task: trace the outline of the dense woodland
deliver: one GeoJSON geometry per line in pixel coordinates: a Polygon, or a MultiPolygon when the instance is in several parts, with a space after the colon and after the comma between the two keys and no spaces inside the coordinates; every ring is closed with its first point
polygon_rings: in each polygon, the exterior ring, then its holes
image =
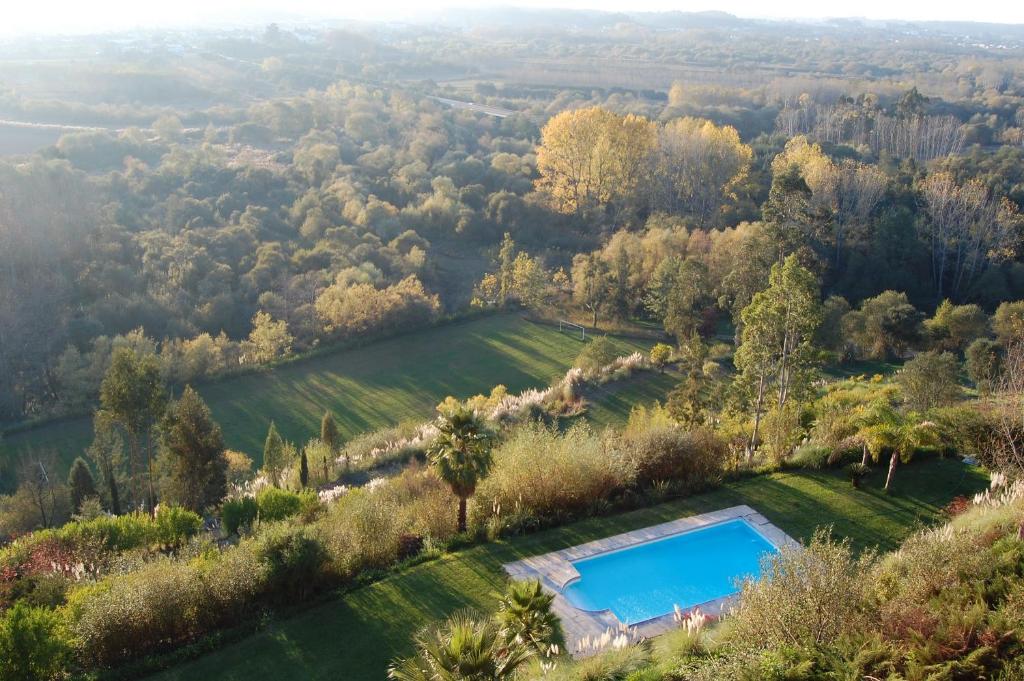
{"type": "MultiPolygon", "coordinates": [[[[579,14],[581,29],[570,37],[548,30],[529,43],[539,69],[551,65],[563,48],[610,82],[569,88],[494,78],[523,57],[512,41],[516,22],[472,32],[449,27],[419,39],[397,28],[293,33],[273,26],[261,34],[161,35],[132,40],[72,39],[56,51],[57,62],[95,44],[98,57],[66,67],[81,75],[80,84],[58,84],[59,68],[33,71],[26,65],[40,48],[33,41],[9,44],[0,112],[9,119],[110,127],[65,132],[52,147],[4,161],[0,256],[3,260],[0,416],[9,422],[85,410],[91,407],[112,346],[143,344],[160,355],[165,376],[178,383],[326,344],[397,330],[465,309],[482,274],[493,268],[505,233],[550,276],[564,270],[561,288],[581,289],[579,255],[596,252],[636,294],[596,317],[657,317],[638,301],[665,254],[706,269],[700,313],[727,318],[743,285],[728,258],[742,248],[757,251],[765,274],[773,253],[806,248],[827,294],[842,296],[852,305],[892,288],[927,313],[945,298],[993,310],[1002,301],[1024,297],[1024,275],[1017,261],[1024,86],[1017,43],[946,45],[941,27],[870,28],[868,41],[835,25],[807,27],[800,42],[780,35],[777,25],[681,14],[679,30],[654,32],[646,15],[606,26],[600,15],[579,14]],[[703,76],[685,73],[657,88],[635,86],[642,78],[598,67],[617,53],[643,63],[701,62],[703,76]],[[434,94],[491,105],[513,112],[502,118],[444,106],[434,94]],[[918,58],[896,69],[908,52],[899,38],[912,32],[918,58]],[[725,35],[729,60],[716,59],[709,46],[725,35]],[[496,45],[487,61],[470,59],[483,40],[496,45]],[[752,61],[775,75],[745,69],[752,61]],[[639,239],[650,254],[632,253],[639,239]]],[[[539,19],[526,12],[524,33],[539,19]]]]}
{"type": "MultiPolygon", "coordinates": [[[[463,547],[696,494],[727,481],[779,471],[843,469],[856,489],[878,464],[888,493],[910,459],[969,456],[1011,482],[1024,474],[1024,32],[986,25],[759,22],[718,15],[510,12],[451,14],[428,27],[370,25],[318,30],[273,25],[256,31],[174,33],[16,41],[0,46],[0,124],[7,136],[57,125],[54,143],[0,159],[0,416],[7,430],[60,426],[59,417],[91,414],[95,438],[68,472],[54,472],[54,451],[0,459],[0,652],[32,661],[24,680],[139,665],[129,676],[171,664],[174,650],[273,611],[463,547]],[[431,423],[401,425],[342,442],[330,412],[307,442],[289,443],[270,422],[262,458],[226,450],[220,427],[193,385],[235,372],[268,371],[289,356],[335,351],[466,315],[504,310],[587,325],[592,333],[570,372],[533,391],[448,397],[431,423]],[[679,379],[660,405],[637,405],[624,427],[599,433],[578,422],[594,387],[665,371],[679,379]],[[643,335],[650,351],[619,358],[605,331],[643,335]]],[[[844,575],[834,592],[803,595],[861,604],[811,632],[762,644],[765,586],[746,585],[733,637],[716,648],[691,621],[682,652],[640,678],[823,678],[841,668],[896,678],[985,678],[1018,667],[1020,483],[1005,498],[979,497],[951,551],[989,552],[998,569],[972,563],[931,591],[911,589],[922,555],[947,541],[940,532],[909,539],[910,556],[876,559],[816,534],[808,553],[782,556],[777,570],[815,554],[844,575]],[[974,600],[974,623],[951,619],[972,574],[998,583],[974,600]],[[858,633],[880,621],[888,627],[866,644],[858,633]],[[883,578],[890,589],[871,593],[862,583],[883,578]],[[906,605],[920,620],[892,615],[906,605]]],[[[432,633],[444,640],[460,627],[495,644],[481,655],[513,675],[531,657],[551,656],[557,628],[542,631],[528,651],[503,622],[462,619],[432,633]]],[[[628,640],[620,648],[628,672],[591,676],[565,659],[527,674],[612,679],[656,665],[649,646],[628,640]]],[[[431,666],[432,644],[420,638],[418,656],[394,662],[392,678],[448,678],[431,666]]]]}

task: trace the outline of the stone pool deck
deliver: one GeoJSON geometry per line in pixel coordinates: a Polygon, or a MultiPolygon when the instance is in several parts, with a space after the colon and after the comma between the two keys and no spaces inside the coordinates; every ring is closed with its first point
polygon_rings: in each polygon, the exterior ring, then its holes
{"type": "MultiPolygon", "coordinates": [[[[610,629],[619,630],[624,626],[609,610],[585,611],[574,607],[563,594],[563,587],[580,576],[571,562],[596,555],[736,519],[744,519],[776,547],[799,546],[797,542],[748,505],[741,505],[699,515],[687,517],[590,542],[566,549],[528,558],[503,565],[505,571],[514,579],[538,579],[547,591],[554,594],[553,609],[561,621],[567,649],[575,655],[582,653],[579,643],[585,638],[600,636],[610,629]]],[[[630,627],[644,637],[655,636],[676,627],[672,612],[630,627]]],[[[728,596],[697,605],[704,614],[719,615],[735,596],[728,596]]]]}

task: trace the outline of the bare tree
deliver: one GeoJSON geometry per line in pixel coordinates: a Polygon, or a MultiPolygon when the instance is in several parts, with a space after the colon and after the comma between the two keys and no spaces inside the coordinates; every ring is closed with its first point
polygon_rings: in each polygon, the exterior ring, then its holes
{"type": "Polygon", "coordinates": [[[930,248],[933,282],[937,300],[947,298],[958,299],[992,262],[1011,256],[1016,250],[1021,220],[1017,207],[1007,200],[993,197],[979,181],[973,180],[963,185],[958,184],[949,172],[932,173],[922,184],[921,191],[926,220],[922,224],[922,236],[930,248]]]}
{"type": "Polygon", "coordinates": [[[1018,476],[1024,475],[1024,339],[1018,338],[1009,344],[1001,373],[995,389],[983,404],[992,426],[989,447],[990,464],[996,468],[1018,476]]]}
{"type": "Polygon", "coordinates": [[[40,524],[44,529],[55,525],[57,518],[66,512],[66,494],[58,475],[57,460],[56,455],[49,451],[32,451],[23,455],[20,462],[18,475],[21,487],[27,491],[39,513],[40,524]]]}

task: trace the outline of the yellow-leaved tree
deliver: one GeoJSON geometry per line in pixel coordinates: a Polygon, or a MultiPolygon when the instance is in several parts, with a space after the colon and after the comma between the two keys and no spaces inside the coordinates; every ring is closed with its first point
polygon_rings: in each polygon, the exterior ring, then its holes
{"type": "Polygon", "coordinates": [[[536,183],[537,188],[548,196],[556,210],[564,213],[582,215],[591,210],[612,208],[616,212],[635,208],[649,172],[649,158],[656,141],[656,124],[641,116],[632,115],[620,116],[599,106],[562,112],[549,120],[542,130],[542,139],[537,155],[537,165],[540,176],[536,183]]]}

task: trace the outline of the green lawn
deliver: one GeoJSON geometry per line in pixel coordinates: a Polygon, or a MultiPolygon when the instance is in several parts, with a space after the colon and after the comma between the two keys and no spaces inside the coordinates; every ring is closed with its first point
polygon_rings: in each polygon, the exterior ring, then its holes
{"type": "MultiPolygon", "coordinates": [[[[288,363],[270,370],[202,385],[200,391],[224,431],[227,446],[246,452],[259,463],[269,422],[273,419],[284,437],[300,443],[319,433],[320,420],[325,409],[333,410],[344,437],[411,419],[429,419],[437,403],[450,394],[463,399],[503,383],[512,392],[545,385],[566,371],[582,347],[581,340],[554,327],[530,322],[515,315],[497,315],[441,326],[377,342],[365,347],[288,363]]],[[[0,457],[13,457],[31,448],[56,450],[66,468],[92,440],[90,419],[73,419],[6,436],[0,443],[0,457]]],[[[649,347],[650,341],[615,339],[624,353],[649,347]]]]}
{"type": "Polygon", "coordinates": [[[273,623],[265,631],[152,678],[162,681],[211,680],[278,681],[282,679],[383,679],[389,659],[410,652],[410,636],[420,627],[463,607],[491,610],[504,580],[501,564],[687,515],[748,503],[794,537],[807,538],[819,525],[831,525],[836,535],[848,537],[859,550],[872,545],[891,550],[916,527],[941,519],[941,507],[957,494],[972,494],[986,485],[985,474],[954,460],[923,460],[899,469],[892,496],[880,492],[884,472],[879,469],[867,482],[864,490],[856,492],[838,472],[780,473],[735,481],[708,493],[610,517],[590,519],[566,527],[503,542],[477,546],[413,568],[309,610],[293,618],[273,623]]]}
{"type": "Polygon", "coordinates": [[[606,427],[621,427],[626,423],[634,406],[642,405],[649,407],[656,402],[665,403],[668,393],[679,384],[683,377],[679,372],[670,370],[664,373],[650,372],[641,372],[625,380],[613,382],[594,388],[588,395],[586,417],[588,421],[598,429],[606,427]]]}

